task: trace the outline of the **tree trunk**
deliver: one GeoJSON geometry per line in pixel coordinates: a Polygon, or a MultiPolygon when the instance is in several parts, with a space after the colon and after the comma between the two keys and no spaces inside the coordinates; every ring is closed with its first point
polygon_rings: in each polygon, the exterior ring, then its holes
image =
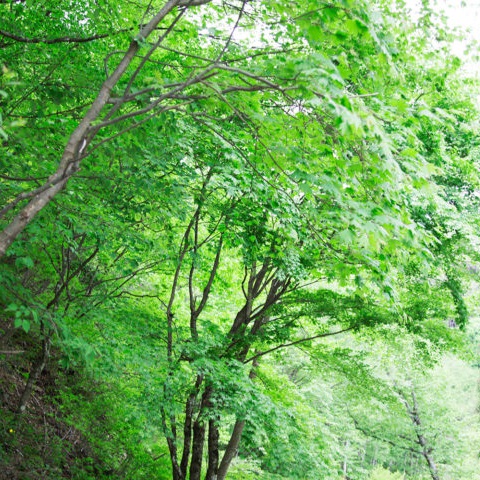
{"type": "Polygon", "coordinates": [[[231,462],[237,453],[243,431],[245,424],[245,420],[237,420],[234,426],[234,428],[229,442],[223,456],[219,467],[217,476],[217,480],[224,480],[230,466],[231,462]]]}
{"type": "Polygon", "coordinates": [[[217,476],[219,463],[219,432],[214,420],[210,419],[209,422],[208,449],[208,467],[206,475],[205,480],[217,480],[217,476]]]}
{"type": "Polygon", "coordinates": [[[50,351],[51,338],[50,334],[47,334],[42,341],[42,350],[40,354],[30,372],[29,377],[21,397],[19,403],[17,410],[17,414],[22,414],[25,412],[26,406],[31,396],[34,387],[45,367],[49,357],[50,351]]]}
{"type": "Polygon", "coordinates": [[[433,449],[429,446],[427,441],[425,437],[421,432],[422,426],[419,411],[418,404],[415,392],[412,387],[411,395],[413,402],[413,409],[410,413],[412,419],[415,425],[415,428],[419,445],[422,447],[422,454],[426,461],[429,468],[430,474],[433,480],[440,480],[440,479],[436,465],[431,454],[433,449]]]}
{"type": "Polygon", "coordinates": [[[186,403],[185,413],[184,430],[184,436],[182,458],[181,457],[180,469],[182,473],[183,478],[186,478],[189,458],[190,454],[192,435],[192,419],[195,400],[195,393],[191,393],[186,403]]]}
{"type": "Polygon", "coordinates": [[[204,444],[205,434],[205,425],[203,421],[198,419],[194,422],[193,429],[193,435],[192,452],[190,468],[190,480],[200,480],[201,471],[203,455],[204,444]]]}
{"type": "Polygon", "coordinates": [[[432,456],[430,454],[432,449],[428,448],[426,440],[424,436],[418,433],[417,432],[418,442],[422,447],[422,453],[428,465],[430,472],[430,474],[433,480],[440,480],[437,468],[432,456]]]}
{"type": "Polygon", "coordinates": [[[417,399],[414,388],[412,386],[411,393],[412,403],[411,405],[407,399],[407,397],[401,389],[397,389],[401,396],[401,401],[405,406],[410,417],[413,423],[417,439],[416,443],[420,445],[422,449],[420,453],[424,458],[428,466],[432,480],[440,480],[437,468],[432,455],[433,448],[429,444],[422,431],[423,428],[417,399]]]}
{"type": "MultiPolygon", "coordinates": [[[[170,457],[172,468],[172,480],[183,480],[186,478],[182,473],[179,465],[177,459],[177,449],[175,440],[168,436],[167,437],[167,444],[169,449],[170,457]]],[[[166,424],[164,420],[164,429],[166,429],[166,424]]]]}
{"type": "MultiPolygon", "coordinates": [[[[226,476],[231,463],[233,459],[237,454],[240,443],[243,430],[245,426],[245,420],[236,420],[230,439],[223,456],[220,465],[218,469],[217,480],[224,480],[226,476]]],[[[256,376],[256,369],[258,366],[258,360],[254,359],[252,363],[252,368],[249,374],[249,378],[253,380],[256,376]]]]}

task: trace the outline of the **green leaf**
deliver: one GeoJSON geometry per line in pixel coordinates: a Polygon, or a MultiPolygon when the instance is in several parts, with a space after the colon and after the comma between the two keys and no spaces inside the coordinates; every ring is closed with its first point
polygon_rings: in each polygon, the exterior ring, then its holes
{"type": "Polygon", "coordinates": [[[349,245],[353,243],[356,237],[356,236],[352,230],[347,228],[339,232],[337,235],[341,242],[347,245],[349,245]]]}

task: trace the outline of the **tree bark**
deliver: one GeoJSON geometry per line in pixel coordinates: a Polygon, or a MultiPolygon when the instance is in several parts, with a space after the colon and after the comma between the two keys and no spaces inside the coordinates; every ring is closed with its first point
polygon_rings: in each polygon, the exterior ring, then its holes
{"type": "Polygon", "coordinates": [[[426,461],[429,468],[430,474],[433,480],[440,480],[436,464],[435,463],[431,454],[433,449],[429,446],[427,441],[425,437],[421,432],[422,425],[418,409],[418,405],[415,393],[412,389],[413,410],[409,412],[413,422],[414,422],[418,443],[422,448],[422,454],[426,461]]]}
{"type": "Polygon", "coordinates": [[[192,435],[192,419],[195,399],[195,395],[196,394],[192,393],[187,400],[186,405],[185,412],[183,449],[181,461],[180,465],[180,469],[184,478],[186,478],[188,463],[190,454],[192,435]]]}
{"type": "Polygon", "coordinates": [[[237,420],[234,426],[234,428],[228,444],[223,456],[219,467],[217,476],[217,480],[224,480],[230,466],[231,462],[237,453],[243,431],[245,424],[245,420],[237,420]]]}
{"type": "MultiPolygon", "coordinates": [[[[236,420],[230,439],[222,458],[220,465],[218,469],[217,480],[224,480],[226,476],[231,463],[238,451],[244,427],[245,427],[245,420],[236,420]]],[[[256,368],[258,365],[258,360],[253,360],[252,368],[249,374],[249,378],[253,380],[256,376],[256,368]]]]}
{"type": "Polygon", "coordinates": [[[180,465],[180,469],[182,474],[182,478],[187,478],[187,472],[190,455],[192,439],[192,421],[194,412],[195,402],[196,397],[201,384],[203,381],[203,376],[199,375],[198,374],[194,389],[189,396],[187,400],[185,410],[184,433],[183,449],[181,461],[180,465]]]}
{"type": "Polygon", "coordinates": [[[166,421],[166,416],[163,407],[161,411],[162,413],[162,421],[164,432],[166,438],[169,451],[172,468],[172,480],[184,480],[185,477],[182,474],[180,467],[177,460],[177,452],[176,439],[172,438],[172,436],[168,433],[168,429],[166,421]]]}
{"type": "Polygon", "coordinates": [[[205,434],[205,425],[203,420],[198,419],[194,422],[193,429],[193,437],[192,452],[190,468],[190,480],[200,480],[201,471],[203,455],[204,444],[205,434]]]}
{"type": "Polygon", "coordinates": [[[411,419],[414,425],[415,433],[417,437],[417,442],[421,447],[421,451],[419,452],[424,458],[428,466],[432,480],[440,480],[440,478],[437,467],[434,461],[432,454],[433,448],[429,446],[429,443],[422,432],[422,421],[421,421],[418,403],[415,391],[412,386],[411,393],[412,405],[408,402],[407,397],[401,389],[397,389],[401,396],[402,403],[404,404],[411,419]]]}
{"type": "Polygon", "coordinates": [[[217,480],[218,469],[219,465],[219,432],[214,420],[210,419],[209,422],[208,447],[208,467],[206,475],[205,480],[217,480]]]}

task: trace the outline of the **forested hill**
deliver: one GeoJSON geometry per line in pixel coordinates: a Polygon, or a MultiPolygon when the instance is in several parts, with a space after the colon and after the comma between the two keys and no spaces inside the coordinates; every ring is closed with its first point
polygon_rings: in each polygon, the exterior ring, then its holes
{"type": "Polygon", "coordinates": [[[341,0],[0,0],[0,479],[347,480],[480,480],[478,303],[480,166],[479,83],[468,75],[477,59],[468,57],[468,40],[448,27],[447,19],[435,1],[341,0]],[[462,59],[452,54],[452,44],[466,46],[462,59]]]}

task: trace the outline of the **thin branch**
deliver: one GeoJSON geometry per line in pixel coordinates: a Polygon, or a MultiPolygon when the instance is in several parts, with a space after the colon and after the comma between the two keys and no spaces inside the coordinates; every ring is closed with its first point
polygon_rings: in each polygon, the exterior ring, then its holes
{"type": "MultiPolygon", "coordinates": [[[[198,231],[200,211],[203,204],[201,199],[194,216],[193,239],[193,245],[191,249],[192,260],[188,276],[188,289],[189,293],[190,315],[190,329],[192,338],[196,340],[198,336],[196,325],[197,316],[196,311],[196,298],[194,292],[194,278],[195,274],[198,249],[198,231]]],[[[202,187],[202,191],[201,198],[204,194],[206,183],[204,183],[202,187]]]]}
{"type": "Polygon", "coordinates": [[[217,69],[228,71],[233,73],[237,73],[264,83],[273,89],[282,91],[282,89],[279,85],[272,82],[265,78],[239,68],[234,67],[230,67],[224,64],[217,65],[217,69]]]}
{"type": "Polygon", "coordinates": [[[178,110],[187,105],[193,103],[196,99],[187,101],[180,104],[167,106],[160,108],[144,118],[124,128],[113,135],[109,137],[103,139],[99,142],[94,145],[81,157],[82,159],[90,155],[90,154],[101,146],[130,131],[133,130],[164,112],[172,110],[178,110]]]}
{"type": "Polygon", "coordinates": [[[263,56],[275,55],[293,52],[302,52],[304,47],[298,47],[296,48],[288,48],[277,50],[273,50],[269,51],[267,50],[263,50],[259,52],[249,54],[241,57],[237,57],[229,59],[224,60],[224,63],[230,64],[233,63],[251,59],[256,57],[263,56]]]}
{"type": "Polygon", "coordinates": [[[170,47],[162,46],[160,46],[160,50],[161,49],[183,56],[190,58],[192,58],[206,62],[209,64],[214,63],[214,60],[209,58],[203,57],[189,53],[183,52],[179,50],[174,49],[170,47]]]}
{"type": "MultiPolygon", "coordinates": [[[[182,17],[185,11],[180,11],[171,23],[167,29],[158,39],[152,46],[130,77],[130,78],[124,91],[124,95],[127,95],[129,93],[134,82],[140,72],[153,53],[156,51],[163,41],[173,29],[174,27],[182,17]]],[[[139,40],[143,40],[141,36],[139,40]]]]}
{"type": "Polygon", "coordinates": [[[360,94],[348,95],[348,98],[352,99],[357,98],[361,98],[377,96],[380,94],[377,92],[372,92],[374,93],[360,94]]]}
{"type": "Polygon", "coordinates": [[[219,55],[218,55],[215,63],[218,63],[224,55],[230,44],[232,42],[233,36],[239,24],[244,12],[245,6],[248,0],[243,0],[235,25],[234,25],[226,42],[219,55]]]}
{"type": "MultiPolygon", "coordinates": [[[[26,90],[20,97],[18,100],[13,103],[9,109],[4,115],[6,117],[10,116],[16,109],[20,105],[32,94],[36,91],[50,79],[57,69],[64,64],[63,62],[71,55],[71,51],[63,55],[59,61],[52,65],[48,72],[46,74],[39,82],[35,83],[31,88],[26,90]]],[[[75,46],[71,48],[77,48],[75,46]]]]}
{"type": "Polygon", "coordinates": [[[190,232],[194,225],[195,218],[193,216],[186,229],[180,244],[177,266],[175,270],[170,296],[167,307],[166,315],[167,319],[167,329],[168,339],[167,354],[170,361],[172,360],[173,350],[173,315],[172,310],[176,294],[177,285],[183,261],[189,247],[189,240],[190,232]]]}
{"type": "Polygon", "coordinates": [[[260,357],[277,350],[283,348],[296,345],[312,340],[340,334],[354,329],[356,326],[352,326],[335,332],[330,332],[316,335],[298,340],[288,343],[282,344],[257,354],[244,361],[244,363],[248,363],[260,357]]]}
{"type": "Polygon", "coordinates": [[[127,31],[131,29],[123,29],[118,31],[109,33],[93,35],[89,37],[77,37],[67,36],[55,38],[50,39],[37,37],[38,38],[29,38],[25,37],[9,32],[0,29],[0,35],[4,37],[12,39],[18,42],[34,44],[42,43],[45,44],[68,43],[85,43],[93,41],[122,33],[127,31]]]}
{"type": "MultiPolygon", "coordinates": [[[[6,213],[12,209],[21,202],[28,199],[36,196],[42,193],[50,188],[53,183],[47,183],[40,187],[36,189],[29,192],[23,192],[19,194],[16,198],[6,205],[0,210],[0,219],[5,216],[6,213]]],[[[64,178],[58,178],[55,183],[59,182],[64,178]]]]}
{"type": "Polygon", "coordinates": [[[198,316],[203,309],[208,299],[209,294],[217,271],[219,265],[220,257],[223,245],[223,235],[220,237],[216,255],[210,274],[207,284],[204,289],[200,303],[198,307],[194,313],[198,316]]]}
{"type": "Polygon", "coordinates": [[[42,177],[13,177],[6,175],[0,175],[0,179],[9,180],[7,181],[24,182],[37,182],[40,180],[44,180],[48,178],[48,176],[42,177]]]}
{"type": "MultiPolygon", "coordinates": [[[[108,120],[103,121],[94,127],[93,133],[97,133],[97,131],[104,127],[118,123],[129,118],[135,117],[149,112],[156,108],[161,102],[168,98],[172,98],[175,94],[196,83],[202,82],[216,73],[210,73],[214,66],[213,64],[212,66],[208,67],[202,72],[194,77],[184,82],[169,92],[162,95],[153,102],[141,109],[130,112],[108,120]]],[[[121,106],[122,102],[120,101],[117,109],[121,106]]]]}
{"type": "MultiPolygon", "coordinates": [[[[42,118],[51,117],[73,113],[80,111],[85,108],[90,104],[86,103],[85,103],[69,109],[56,111],[55,112],[42,114],[42,118]]],[[[38,115],[26,115],[24,114],[20,115],[10,114],[9,117],[14,118],[26,118],[38,120],[38,115]]]]}
{"type": "Polygon", "coordinates": [[[180,0],[177,5],[179,7],[190,8],[188,7],[198,6],[210,3],[211,0],[180,0]]]}
{"type": "MultiPolygon", "coordinates": [[[[78,267],[73,273],[70,273],[69,263],[68,261],[67,268],[68,271],[65,279],[63,274],[60,275],[61,283],[59,287],[56,291],[54,296],[51,301],[47,304],[46,309],[49,309],[53,306],[59,301],[60,297],[64,290],[68,289],[69,284],[85,267],[89,263],[93,260],[100,250],[99,245],[95,246],[93,251],[78,267]]],[[[70,250],[68,248],[67,252],[70,250]]]]}
{"type": "Polygon", "coordinates": [[[367,430],[360,426],[358,421],[349,413],[349,415],[352,419],[355,425],[355,428],[361,432],[366,436],[378,440],[382,442],[387,443],[394,447],[409,451],[418,455],[422,457],[422,452],[411,447],[403,446],[389,439],[379,436],[372,432],[367,431],[367,430]]]}
{"type": "Polygon", "coordinates": [[[166,308],[167,308],[167,304],[161,299],[159,295],[141,294],[135,294],[131,292],[127,291],[123,291],[117,296],[123,296],[125,295],[130,296],[136,298],[152,298],[156,299],[166,308]]]}

